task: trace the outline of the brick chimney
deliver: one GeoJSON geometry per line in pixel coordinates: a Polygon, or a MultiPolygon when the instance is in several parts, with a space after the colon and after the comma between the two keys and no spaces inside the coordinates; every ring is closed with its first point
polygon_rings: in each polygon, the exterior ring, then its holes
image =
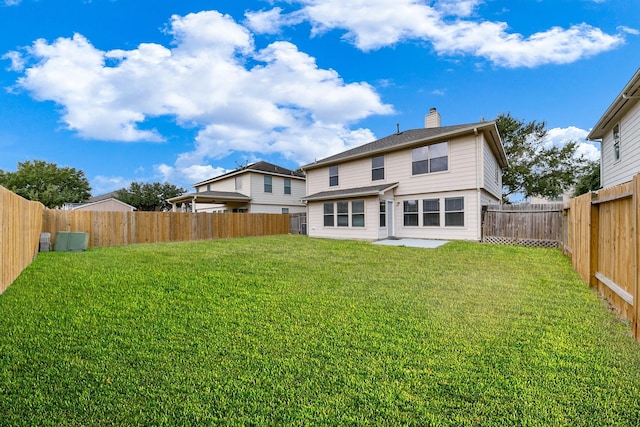
{"type": "Polygon", "coordinates": [[[433,108],[430,108],[429,112],[425,117],[425,128],[433,128],[440,127],[441,125],[441,117],[439,113],[437,111],[435,107],[431,107],[433,108]]]}

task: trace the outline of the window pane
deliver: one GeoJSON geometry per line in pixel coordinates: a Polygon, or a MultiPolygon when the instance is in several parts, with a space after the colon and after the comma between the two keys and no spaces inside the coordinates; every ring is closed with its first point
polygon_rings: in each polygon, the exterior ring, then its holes
{"type": "Polygon", "coordinates": [[[282,214],[289,214],[289,208],[282,208],[282,214]]]}
{"type": "Polygon", "coordinates": [[[372,160],[372,168],[383,168],[384,166],[384,156],[379,156],[377,157],[373,157],[372,160]]]}
{"type": "Polygon", "coordinates": [[[404,225],[407,226],[417,226],[418,224],[418,214],[416,213],[414,214],[404,214],[404,225]]]}
{"type": "Polygon", "coordinates": [[[332,215],[324,215],[324,226],[334,227],[334,216],[332,215]]]}
{"type": "Polygon", "coordinates": [[[422,161],[428,159],[428,146],[426,146],[422,147],[416,148],[412,150],[412,162],[422,161]]]}
{"type": "Polygon", "coordinates": [[[348,202],[337,202],[337,212],[340,213],[348,213],[348,202]]]}
{"type": "Polygon", "coordinates": [[[455,198],[446,198],[445,201],[445,211],[463,211],[464,209],[464,198],[462,197],[459,197],[455,198]]]}
{"type": "Polygon", "coordinates": [[[334,176],[338,175],[338,167],[337,165],[335,166],[330,166],[329,170],[329,174],[330,176],[334,176]]]}
{"type": "Polygon", "coordinates": [[[339,181],[338,178],[338,166],[330,166],[329,171],[329,182],[330,186],[337,186],[339,181]]]}
{"type": "Polygon", "coordinates": [[[440,226],[440,216],[439,212],[437,213],[423,213],[423,226],[440,226]]]}
{"type": "Polygon", "coordinates": [[[440,208],[439,207],[439,199],[425,199],[427,200],[423,200],[423,211],[426,212],[439,212],[440,208]]]}
{"type": "Polygon", "coordinates": [[[348,227],[348,215],[344,214],[338,214],[337,219],[337,225],[340,227],[348,227]]]}
{"type": "Polygon", "coordinates": [[[239,176],[235,178],[235,186],[236,190],[242,189],[242,177],[239,176]]]}
{"type": "Polygon", "coordinates": [[[352,204],[352,213],[364,213],[364,201],[353,201],[352,204]]]}
{"type": "Polygon", "coordinates": [[[291,179],[289,178],[285,178],[284,181],[284,194],[291,194],[291,179]]]}
{"type": "Polygon", "coordinates": [[[352,217],[352,227],[364,227],[365,225],[365,218],[364,214],[353,214],[352,217]]]}
{"type": "Polygon", "coordinates": [[[379,206],[379,213],[380,211],[379,218],[379,226],[382,227],[386,227],[386,201],[380,201],[379,206]]]}
{"type": "Polygon", "coordinates": [[[435,172],[444,171],[448,170],[448,157],[441,157],[437,158],[431,159],[430,164],[430,172],[435,172]]]}
{"type": "Polygon", "coordinates": [[[454,213],[446,213],[445,216],[445,226],[464,226],[464,212],[458,212],[454,213]]]}
{"type": "Polygon", "coordinates": [[[416,200],[407,200],[409,201],[404,201],[404,212],[406,213],[413,212],[417,213],[418,211],[418,201],[416,200]]]}
{"type": "Polygon", "coordinates": [[[333,214],[334,210],[334,204],[332,203],[324,203],[324,214],[333,214]]]}
{"type": "Polygon", "coordinates": [[[434,145],[429,146],[429,157],[432,159],[440,157],[447,157],[448,155],[448,143],[444,142],[445,143],[432,144],[434,145]]]}
{"type": "Polygon", "coordinates": [[[337,186],[338,184],[338,176],[332,176],[334,177],[330,177],[330,181],[329,182],[330,186],[337,186]]]}
{"type": "Polygon", "coordinates": [[[373,181],[377,180],[381,180],[384,179],[384,168],[379,168],[381,169],[373,169],[372,172],[372,179],[373,181]]]}
{"type": "Polygon", "coordinates": [[[424,160],[424,161],[413,162],[412,165],[412,174],[415,175],[420,174],[424,174],[428,173],[428,160],[424,160]]]}

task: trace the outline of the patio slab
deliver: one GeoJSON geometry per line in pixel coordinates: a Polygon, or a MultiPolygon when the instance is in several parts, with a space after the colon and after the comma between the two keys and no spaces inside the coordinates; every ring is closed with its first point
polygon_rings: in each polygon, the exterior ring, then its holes
{"type": "Polygon", "coordinates": [[[417,247],[418,248],[428,248],[432,249],[437,248],[449,242],[450,241],[444,240],[437,240],[415,239],[409,239],[405,238],[403,239],[386,239],[378,241],[373,242],[373,244],[376,244],[394,246],[417,247]]]}

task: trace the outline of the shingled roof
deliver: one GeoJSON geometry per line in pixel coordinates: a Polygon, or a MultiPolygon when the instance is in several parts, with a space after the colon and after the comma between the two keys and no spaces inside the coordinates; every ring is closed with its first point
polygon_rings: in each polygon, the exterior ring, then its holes
{"type": "Polygon", "coordinates": [[[474,123],[428,128],[413,129],[394,134],[317,161],[302,167],[303,170],[312,169],[344,161],[373,155],[428,142],[442,139],[474,131],[486,131],[494,133],[493,138],[497,140],[499,147],[496,147],[500,161],[506,165],[506,156],[500,141],[495,122],[480,122],[474,123]]]}
{"type": "Polygon", "coordinates": [[[304,179],[305,177],[304,173],[298,171],[294,171],[265,161],[260,161],[245,166],[215,177],[199,182],[193,185],[195,187],[210,183],[239,174],[254,171],[252,172],[266,173],[275,175],[290,176],[290,177],[304,179]]]}

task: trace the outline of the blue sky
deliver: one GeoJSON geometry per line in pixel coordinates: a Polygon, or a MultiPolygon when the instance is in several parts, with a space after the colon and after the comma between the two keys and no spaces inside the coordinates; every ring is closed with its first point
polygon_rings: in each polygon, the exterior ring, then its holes
{"type": "MultiPolygon", "coordinates": [[[[397,123],[402,130],[422,127],[429,108],[437,107],[444,126],[486,120],[508,112],[518,119],[546,121],[551,145],[585,136],[640,65],[640,24],[637,1],[619,0],[325,0],[249,1],[227,0],[0,0],[0,141],[0,170],[15,171],[18,162],[37,159],[84,170],[95,195],[128,186],[131,181],[169,182],[191,190],[191,184],[231,170],[241,163],[264,160],[293,168],[395,132],[397,123]]],[[[599,145],[583,142],[579,150],[590,158],[599,158],[599,145]]]]}

